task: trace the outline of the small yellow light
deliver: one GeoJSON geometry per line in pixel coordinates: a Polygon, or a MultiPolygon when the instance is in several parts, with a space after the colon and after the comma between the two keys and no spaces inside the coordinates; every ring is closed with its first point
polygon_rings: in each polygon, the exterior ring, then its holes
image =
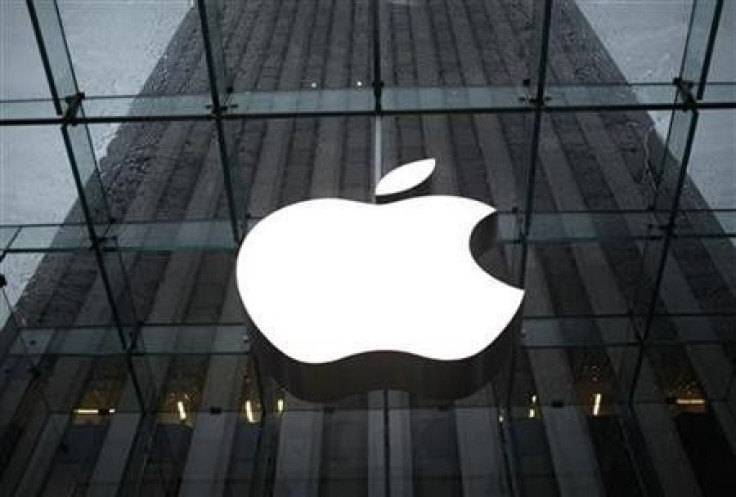
{"type": "Polygon", "coordinates": [[[284,409],[284,401],[282,398],[278,398],[280,399],[277,399],[276,406],[277,412],[281,413],[284,409]]]}
{"type": "Polygon", "coordinates": [[[706,402],[706,400],[701,398],[695,398],[687,399],[683,398],[679,398],[675,400],[678,405],[704,405],[706,402]]]}
{"type": "Polygon", "coordinates": [[[529,411],[529,418],[534,418],[535,416],[535,410],[534,408],[530,408],[529,411]]]}
{"type": "Polygon", "coordinates": [[[82,408],[74,409],[74,413],[78,415],[87,415],[110,414],[114,414],[116,409],[112,408],[106,410],[104,409],[82,408]]]}
{"type": "Polygon", "coordinates": [[[256,423],[256,421],[251,400],[246,400],[245,404],[245,408],[246,418],[249,423],[256,423]]]}
{"type": "Polygon", "coordinates": [[[599,414],[602,398],[602,394],[597,392],[594,396],[594,402],[592,414],[597,417],[599,414]]]}
{"type": "Polygon", "coordinates": [[[178,401],[177,404],[179,415],[180,420],[182,421],[186,420],[187,416],[185,409],[184,404],[182,401],[178,401]]]}
{"type": "Polygon", "coordinates": [[[99,413],[98,409],[78,408],[80,409],[75,409],[75,414],[82,415],[95,415],[99,413]]]}

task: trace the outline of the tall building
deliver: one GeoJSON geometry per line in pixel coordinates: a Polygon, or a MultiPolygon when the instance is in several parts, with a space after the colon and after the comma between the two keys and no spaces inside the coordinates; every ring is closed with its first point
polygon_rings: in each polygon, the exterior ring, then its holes
{"type": "MultiPolygon", "coordinates": [[[[0,120],[2,147],[0,350],[0,495],[502,496],[723,496],[736,494],[736,164],[734,158],[736,130],[736,4],[730,0],[626,3],[582,0],[222,0],[80,3],[61,0],[3,1],[0,120]],[[377,180],[401,164],[434,156],[440,166],[431,191],[484,201],[498,208],[498,244],[480,263],[526,291],[521,327],[495,344],[500,362],[481,389],[459,400],[437,400],[398,390],[367,391],[322,404],[300,398],[262,371],[235,281],[236,251],[251,228],[278,208],[313,198],[336,197],[372,203],[377,180]]],[[[446,341],[463,340],[463,329],[446,329],[446,341]]],[[[374,294],[370,306],[380,313],[386,296],[374,294]]]]}

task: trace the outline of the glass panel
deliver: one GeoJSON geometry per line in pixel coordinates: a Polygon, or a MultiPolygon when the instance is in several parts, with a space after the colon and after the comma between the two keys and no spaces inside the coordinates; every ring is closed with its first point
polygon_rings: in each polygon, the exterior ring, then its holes
{"type": "Polygon", "coordinates": [[[0,140],[3,145],[0,151],[0,170],[2,174],[0,185],[0,224],[58,223],[64,221],[68,211],[76,198],[76,193],[61,135],[57,127],[45,126],[4,127],[0,128],[0,140]],[[44,202],[39,202],[39,198],[43,198],[44,202]]]}
{"type": "Polygon", "coordinates": [[[660,291],[660,299],[666,312],[676,314],[733,314],[736,309],[736,250],[732,239],[684,239],[676,238],[671,244],[663,274],[662,287],[660,291]]]}
{"type": "MultiPolygon", "coordinates": [[[[83,250],[91,248],[91,243],[89,239],[89,232],[86,224],[73,224],[69,224],[45,226],[22,226],[12,244],[12,249],[18,251],[38,252],[51,251],[72,251],[83,250]]],[[[103,230],[102,225],[98,229],[103,230]]]]}
{"type": "MultiPolygon", "coordinates": [[[[198,19],[190,3],[184,0],[161,2],[135,0],[131,2],[96,2],[92,4],[64,1],[58,2],[70,53],[80,90],[88,96],[133,95],[140,93],[165,94],[207,92],[205,67],[197,67],[203,50],[198,19]]],[[[43,4],[53,4],[45,0],[43,4]]]]}
{"type": "MultiPolygon", "coordinates": [[[[0,224],[53,223],[64,222],[77,196],[60,131],[56,128],[41,126],[27,127],[0,127],[0,176],[0,224]]],[[[3,261],[4,273],[8,281],[8,293],[14,304],[23,291],[39,263],[39,256],[14,256],[12,260],[3,261]]],[[[44,230],[43,240],[36,239],[44,249],[68,239],[76,246],[85,242],[76,235],[60,234],[57,226],[44,230]]],[[[22,246],[27,238],[19,232],[13,242],[14,246],[22,246]]]]}
{"type": "Polygon", "coordinates": [[[15,340],[18,333],[18,325],[13,313],[13,308],[6,294],[5,287],[5,282],[3,281],[0,287],[0,359],[3,359],[15,340]]]}
{"type": "Polygon", "coordinates": [[[371,3],[352,0],[331,4],[311,0],[300,2],[262,2],[248,1],[237,5],[242,9],[241,24],[227,44],[228,66],[233,66],[234,81],[233,85],[236,92],[255,91],[333,89],[359,88],[371,85],[372,49],[372,38],[371,3]]]}
{"type": "Polygon", "coordinates": [[[198,0],[197,7],[203,37],[210,89],[213,96],[213,105],[224,106],[226,102],[228,93],[231,89],[231,76],[225,63],[225,56],[223,40],[226,29],[225,22],[226,18],[232,24],[237,17],[236,13],[239,6],[237,2],[226,3],[219,0],[198,0]],[[230,7],[229,12],[224,9],[230,7]]]}
{"type": "Polygon", "coordinates": [[[198,250],[202,249],[211,250],[233,250],[237,248],[233,240],[230,223],[225,220],[212,220],[208,221],[162,222],[147,222],[118,224],[113,227],[113,232],[117,238],[118,245],[123,250],[148,250],[152,251],[173,250],[198,250]]]}
{"type": "MultiPolygon", "coordinates": [[[[656,220],[655,213],[647,211],[593,212],[540,212],[534,212],[527,241],[531,244],[547,244],[551,243],[635,241],[649,239],[656,240],[662,237],[661,230],[653,229],[656,220]]],[[[189,251],[193,250],[224,251],[237,249],[237,244],[233,240],[229,220],[208,220],[160,221],[117,223],[109,227],[108,236],[117,237],[118,248],[125,251],[189,251]]],[[[73,252],[90,248],[86,224],[69,224],[55,225],[28,225],[0,227],[0,240],[7,244],[6,249],[10,252],[73,252]]],[[[686,210],[681,213],[676,230],[679,236],[685,238],[707,237],[712,238],[732,238],[736,231],[736,210],[686,210]]],[[[518,215],[513,212],[497,211],[497,239],[499,243],[513,244],[519,242],[517,227],[518,215]]],[[[252,218],[247,225],[252,228],[261,218],[252,218]]]]}
{"type": "Polygon", "coordinates": [[[371,187],[373,179],[372,166],[371,119],[362,117],[343,118],[315,118],[256,120],[226,122],[225,125],[235,127],[230,132],[236,136],[236,154],[231,161],[233,175],[240,175],[247,194],[247,213],[252,220],[259,220],[280,207],[312,198],[325,197],[336,197],[367,201],[372,198],[371,187]]]}
{"type": "Polygon", "coordinates": [[[634,109],[655,108],[669,108],[676,97],[677,89],[671,83],[631,84],[619,84],[571,85],[547,85],[547,91],[548,99],[546,103],[551,108],[556,110],[568,107],[587,106],[609,108],[604,110],[615,110],[615,107],[625,107],[634,109]]]}
{"type": "MultiPolygon", "coordinates": [[[[133,97],[125,96],[103,97],[87,97],[84,102],[84,107],[87,117],[92,120],[123,120],[128,117],[145,118],[153,118],[165,116],[210,116],[210,94],[190,94],[188,95],[140,95],[133,97]]],[[[117,129],[117,125],[111,130],[117,129]]]]}
{"type": "Polygon", "coordinates": [[[733,61],[736,61],[736,5],[732,2],[724,1],[713,56],[711,63],[708,82],[727,82],[732,83],[736,82],[736,66],[733,61]]]}
{"type": "Polygon", "coordinates": [[[691,15],[693,0],[686,0],[674,2],[646,1],[624,2],[581,0],[555,1],[550,50],[550,80],[556,84],[643,83],[670,83],[679,73],[691,15]]]}
{"type": "Polygon", "coordinates": [[[630,309],[630,302],[640,285],[639,274],[640,253],[637,244],[630,242],[569,244],[535,245],[530,251],[525,316],[570,316],[603,315],[624,316],[630,309]]]}
{"type": "Polygon", "coordinates": [[[470,112],[482,110],[524,110],[525,106],[523,100],[525,92],[518,88],[487,87],[425,88],[387,88],[383,94],[383,101],[384,109],[388,112],[433,111],[452,110],[456,111],[460,109],[470,112]]]}
{"type": "Polygon", "coordinates": [[[69,54],[66,37],[58,9],[56,0],[34,0],[28,3],[31,18],[37,25],[37,40],[40,32],[40,43],[42,43],[45,54],[45,61],[48,65],[46,77],[51,79],[51,97],[58,100],[57,112],[62,113],[66,110],[68,103],[67,99],[77,94],[79,90],[69,54]]]}
{"type": "Polygon", "coordinates": [[[230,116],[250,116],[265,117],[270,115],[319,114],[367,113],[373,110],[373,95],[370,89],[357,88],[336,90],[332,89],[295,91],[249,91],[234,93],[230,99],[231,104],[227,111],[230,116]]]}
{"type": "Polygon", "coordinates": [[[111,220],[105,191],[97,164],[96,156],[93,149],[88,129],[86,125],[64,126],[62,131],[76,184],[80,197],[79,201],[70,212],[68,220],[76,223],[89,222],[102,227],[103,231],[97,232],[97,236],[102,236],[107,223],[111,220]]]}
{"type": "MultiPolygon", "coordinates": [[[[736,205],[736,169],[732,159],[736,156],[736,144],[731,137],[733,131],[736,127],[736,110],[715,110],[701,113],[699,119],[688,170],[689,179],[685,186],[685,196],[703,199],[695,204],[705,208],[718,209],[734,209],[736,205]]],[[[700,215],[698,219],[691,215],[687,215],[688,220],[699,230],[712,232],[717,231],[717,222],[708,222],[713,216],[700,215]]],[[[732,211],[716,212],[715,217],[725,233],[734,233],[734,228],[732,211]]]]}
{"type": "Polygon", "coordinates": [[[436,159],[436,168],[432,181],[432,192],[439,194],[454,194],[492,204],[497,210],[508,213],[519,206],[520,191],[523,187],[522,178],[519,178],[520,156],[523,151],[525,136],[519,132],[519,125],[525,118],[519,114],[487,115],[479,114],[470,115],[416,116],[408,115],[383,118],[383,154],[382,169],[384,174],[402,165],[413,161],[432,157],[436,159]],[[514,142],[506,143],[506,137],[514,136],[514,142]]]}
{"type": "Polygon", "coordinates": [[[46,99],[40,100],[14,100],[0,101],[0,123],[11,123],[21,125],[32,122],[35,124],[41,121],[45,121],[51,124],[59,119],[54,110],[53,101],[46,99]]]}
{"type": "Polygon", "coordinates": [[[6,226],[0,226],[0,261],[4,258],[6,250],[15,239],[20,231],[20,227],[6,226]]]}
{"type": "Polygon", "coordinates": [[[523,346],[529,348],[578,347],[583,347],[595,344],[605,343],[611,346],[634,345],[637,337],[633,335],[629,316],[625,315],[591,315],[589,316],[560,317],[530,316],[524,319],[522,342],[523,346]]]}
{"type": "MultiPolygon", "coordinates": [[[[231,251],[220,252],[216,251],[203,252],[188,251],[184,252],[150,252],[126,253],[124,257],[133,300],[139,319],[147,324],[173,325],[186,323],[206,325],[244,323],[244,315],[235,286],[235,253],[231,251]]],[[[185,333],[194,343],[193,347],[200,347],[200,340],[212,340],[212,332],[190,330],[185,333]]],[[[168,342],[173,351],[176,343],[180,343],[182,353],[190,351],[182,340],[168,342]]],[[[152,340],[161,335],[151,331],[150,336],[152,340]]],[[[178,333],[170,333],[168,339],[175,340],[178,333]]],[[[156,345],[156,351],[161,351],[162,345],[156,345]]],[[[146,331],[143,338],[150,337],[146,331]]],[[[139,345],[145,349],[145,342],[139,345]]]]}
{"type": "Polygon", "coordinates": [[[736,236],[736,210],[732,209],[725,210],[681,210],[678,219],[678,223],[676,229],[678,236],[687,237],[733,238],[736,236]]]}
{"type": "MultiPolygon", "coordinates": [[[[642,267],[642,275],[650,284],[642,285],[642,290],[635,298],[635,307],[637,315],[648,316],[659,306],[657,293],[660,289],[669,242],[667,230],[670,223],[675,223],[674,210],[679,207],[701,209],[705,207],[701,202],[691,202],[683,195],[683,188],[687,182],[685,171],[690,155],[692,139],[698,116],[689,112],[673,112],[668,135],[663,147],[660,142],[653,142],[657,147],[651,150],[648,162],[652,166],[646,171],[651,180],[647,181],[654,187],[646,193],[653,195],[651,202],[657,216],[657,223],[653,226],[653,230],[663,230],[664,242],[645,245],[642,267]]],[[[637,328],[646,336],[649,323],[649,317],[637,322],[637,328]]]]}
{"type": "MultiPolygon", "coordinates": [[[[3,2],[0,21],[0,100],[42,98],[50,98],[50,93],[34,32],[25,2],[3,2]]],[[[52,103],[48,102],[43,106],[45,112],[55,115],[52,103]]],[[[1,116],[6,118],[6,111],[4,107],[1,116]]]]}
{"type": "Polygon", "coordinates": [[[719,6],[725,3],[718,0],[700,0],[694,4],[689,33],[681,70],[679,76],[685,81],[693,83],[692,91],[694,95],[700,95],[702,91],[700,87],[701,81],[706,76],[709,69],[712,46],[711,34],[718,25],[721,14],[719,6]]]}
{"type": "Polygon", "coordinates": [[[247,203],[247,194],[243,176],[240,172],[237,160],[238,127],[218,120],[215,124],[218,141],[218,150],[220,154],[220,163],[222,168],[223,182],[223,188],[231,232],[231,238],[235,242],[242,240],[248,228],[247,203]]]}
{"type": "Polygon", "coordinates": [[[107,196],[111,216],[116,220],[127,222],[165,221],[228,219],[224,191],[224,185],[218,142],[213,123],[206,121],[165,121],[163,122],[124,123],[110,136],[108,125],[89,125],[93,135],[97,137],[96,150],[100,157],[99,166],[107,196]]]}
{"type": "Polygon", "coordinates": [[[530,14],[525,5],[504,0],[493,0],[488,2],[469,2],[429,3],[382,1],[380,31],[382,79],[387,87],[411,87],[516,86],[521,87],[523,79],[527,77],[526,64],[529,59],[528,25],[524,25],[530,14]]]}
{"type": "Polygon", "coordinates": [[[732,108],[733,106],[732,102],[736,101],[736,83],[710,83],[706,87],[702,103],[703,107],[712,106],[716,108],[732,108]]]}
{"type": "Polygon", "coordinates": [[[671,80],[679,74],[687,38],[684,77],[699,79],[718,0],[655,2],[471,0],[305,1],[214,0],[80,4],[68,1],[35,0],[40,27],[62,98],[77,92],[66,50],[68,44],[85,98],[76,124],[55,117],[23,2],[4,5],[2,41],[13,52],[5,60],[0,109],[4,144],[0,272],[8,276],[7,301],[0,302],[0,324],[13,313],[0,338],[3,379],[0,383],[0,486],[18,494],[205,494],[214,488],[251,495],[405,495],[733,495],[736,438],[732,416],[736,345],[736,211],[730,131],[734,126],[733,4],[726,0],[712,60],[712,81],[695,111],[671,80]],[[275,210],[307,199],[332,197],[372,203],[377,179],[402,163],[436,156],[440,169],[431,191],[475,199],[497,207],[499,245],[478,263],[526,286],[521,332],[496,342],[497,368],[472,395],[451,401],[396,391],[362,392],[327,403],[304,402],[260,370],[234,277],[239,237],[275,210]],[[102,248],[97,254],[90,243],[72,172],[77,174],[102,248]],[[544,101],[535,101],[540,59],[546,72],[544,101]],[[384,83],[381,115],[376,115],[376,79],[384,83]],[[61,137],[65,137],[75,170],[62,163],[67,156],[61,137]],[[225,107],[213,110],[210,85],[225,107]],[[66,34],[58,23],[56,4],[61,8],[66,34]]]}

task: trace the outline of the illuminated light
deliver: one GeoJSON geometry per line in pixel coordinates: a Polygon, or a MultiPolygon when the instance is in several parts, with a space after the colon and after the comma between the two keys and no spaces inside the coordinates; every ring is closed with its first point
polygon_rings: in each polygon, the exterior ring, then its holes
{"type": "Polygon", "coordinates": [[[186,420],[187,416],[185,409],[184,403],[182,401],[178,401],[177,404],[178,411],[180,420],[182,421],[186,420]]]}
{"type": "Polygon", "coordinates": [[[245,410],[246,418],[249,423],[257,423],[257,421],[253,408],[251,400],[246,400],[245,405],[245,410]]]}
{"type": "Polygon", "coordinates": [[[113,408],[108,409],[102,408],[99,409],[95,408],[79,408],[74,410],[74,413],[78,415],[98,415],[115,414],[115,409],[113,408]]]}
{"type": "Polygon", "coordinates": [[[701,398],[693,398],[687,399],[683,398],[679,398],[677,399],[676,400],[676,404],[681,405],[704,405],[706,402],[706,400],[701,398]]]}
{"type": "Polygon", "coordinates": [[[594,396],[594,402],[592,414],[597,417],[599,414],[602,398],[602,394],[598,393],[597,392],[594,396]]]}
{"type": "Polygon", "coordinates": [[[356,84],[356,86],[361,87],[363,86],[363,82],[361,81],[357,81],[356,84]]]}
{"type": "Polygon", "coordinates": [[[278,398],[280,399],[277,399],[276,406],[277,412],[281,413],[284,409],[284,401],[282,398],[278,398]]]}
{"type": "Polygon", "coordinates": [[[96,415],[100,412],[99,411],[98,409],[93,409],[82,408],[78,409],[75,409],[75,414],[84,415],[96,415]]]}
{"type": "Polygon", "coordinates": [[[317,88],[317,83],[315,82],[311,82],[310,87],[313,88],[317,88]]]}
{"type": "Polygon", "coordinates": [[[503,415],[499,415],[498,418],[499,423],[503,423],[504,422],[504,418],[503,415]]]}
{"type": "Polygon", "coordinates": [[[533,404],[536,403],[537,399],[537,395],[532,395],[531,397],[531,401],[533,404]]]}
{"type": "MultiPolygon", "coordinates": [[[[377,351],[403,352],[435,360],[455,361],[468,359],[486,349],[510,325],[522,302],[524,292],[491,276],[481,268],[471,254],[470,237],[477,225],[496,211],[493,207],[475,200],[447,195],[425,195],[378,205],[333,198],[308,200],[282,208],[260,221],[250,232],[240,248],[237,260],[237,283],[240,296],[250,317],[264,337],[287,357],[305,364],[324,364],[362,353],[377,351]],[[457,339],[447,341],[447,330],[459,330],[457,339]],[[375,295],[382,295],[380,306],[375,305],[375,295]]],[[[415,187],[432,174],[436,161],[428,159],[397,168],[382,179],[375,190],[378,195],[388,195],[415,187]]]]}
{"type": "Polygon", "coordinates": [[[534,418],[535,416],[535,410],[534,408],[530,408],[529,411],[529,418],[534,418]]]}

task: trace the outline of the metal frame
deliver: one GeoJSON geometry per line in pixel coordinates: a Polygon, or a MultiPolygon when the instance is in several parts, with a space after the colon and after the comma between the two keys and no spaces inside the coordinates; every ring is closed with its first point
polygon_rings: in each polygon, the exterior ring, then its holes
{"type": "MultiPolygon", "coordinates": [[[[350,109],[293,108],[275,113],[239,108],[228,103],[278,97],[278,92],[239,95],[226,86],[228,77],[218,55],[224,60],[218,21],[221,12],[219,0],[196,0],[204,44],[210,91],[197,111],[120,115],[89,114],[87,103],[104,103],[120,97],[89,98],[78,89],[56,0],[26,0],[52,98],[47,100],[0,102],[0,109],[10,109],[0,117],[0,126],[59,125],[76,187],[82,218],[79,224],[0,226],[0,233],[8,232],[0,257],[13,253],[92,250],[104,286],[113,326],[133,380],[141,411],[150,414],[153,400],[144,392],[147,373],[134,365],[133,360],[146,354],[135,346],[143,324],[129,318],[133,306],[125,265],[119,255],[127,251],[175,251],[190,250],[235,252],[253,219],[245,219],[245,203],[232,175],[234,145],[227,135],[226,123],[251,119],[362,116],[371,117],[374,124],[374,164],[376,180],[380,175],[382,119],[387,116],[516,113],[526,115],[532,125],[527,160],[527,181],[520,212],[502,213],[517,230],[500,241],[518,248],[518,265],[515,277],[522,287],[526,278],[530,246],[535,244],[599,242],[602,237],[591,237],[583,226],[579,232],[548,232],[534,224],[544,213],[535,209],[534,198],[543,118],[555,112],[621,112],[631,110],[671,110],[673,123],[660,167],[669,171],[656,186],[654,210],[611,214],[641,216],[643,225],[660,225],[637,237],[651,258],[645,257],[642,275],[653,275],[654,287],[638,296],[634,306],[645,310],[640,317],[583,315],[581,319],[630,319],[638,339],[615,344],[636,349],[635,360],[624,400],[630,405],[635,402],[639,375],[650,346],[678,346],[686,342],[660,343],[650,337],[654,321],[661,316],[656,309],[673,241],[678,238],[736,238],[736,232],[680,233],[677,218],[682,212],[680,202],[700,113],[716,109],[736,109],[736,83],[720,84],[734,99],[710,99],[705,91],[708,86],[708,74],[723,9],[724,0],[695,0],[691,19],[709,18],[708,30],[690,29],[681,76],[670,84],[624,86],[627,97],[614,96],[602,102],[558,102],[549,95],[564,94],[565,88],[548,85],[549,43],[555,0],[544,0],[536,26],[541,36],[534,50],[533,84],[516,88],[481,87],[492,97],[487,105],[419,107],[387,105],[393,89],[385,87],[381,75],[380,0],[372,0],[373,80],[371,87],[361,90],[338,90],[361,98],[370,92],[369,104],[350,109]],[[148,121],[213,121],[215,126],[228,212],[228,221],[186,221],[175,224],[179,227],[199,222],[208,230],[229,231],[229,235],[194,246],[172,244],[154,247],[125,237],[126,228],[135,229],[135,223],[119,223],[110,217],[89,136],[88,124],[148,121]],[[23,238],[58,229],[86,231],[86,239],[60,246],[50,243],[28,244],[23,238]],[[660,89],[662,95],[641,104],[636,98],[637,90],[660,89]],[[44,25],[43,15],[59,25],[57,32],[44,25]],[[671,150],[680,136],[685,136],[683,150],[671,150]],[[76,143],[69,133],[78,133],[87,139],[82,143],[76,143]],[[94,167],[83,172],[80,160],[94,167]],[[116,282],[111,278],[112,271],[123,276],[116,282]]],[[[515,371],[515,360],[522,348],[585,347],[589,344],[519,344],[512,348],[511,372],[515,371]]],[[[511,447],[505,456],[514,464],[513,428],[503,425],[511,447]]],[[[514,407],[511,403],[514,374],[510,374],[505,399],[508,412],[514,407]]],[[[571,219],[581,214],[558,212],[553,215],[571,219]]],[[[422,87],[401,90],[420,93],[433,90],[422,87]]],[[[718,314],[706,312],[689,317],[712,317],[718,314]]],[[[176,101],[179,97],[147,97],[176,101]]],[[[304,99],[310,99],[315,92],[303,92],[304,99]]],[[[548,318],[536,315],[527,320],[542,320],[548,318]]],[[[170,227],[173,223],[154,223],[170,227]]]]}
{"type": "MultiPolygon", "coordinates": [[[[678,88],[675,104],[682,105],[682,109],[673,109],[665,152],[660,161],[660,174],[655,195],[653,208],[657,210],[666,210],[665,217],[659,227],[664,234],[661,247],[654,247],[654,285],[650,292],[639,296],[634,305],[646,307],[644,323],[633,320],[639,341],[638,352],[631,385],[628,391],[629,404],[635,401],[641,368],[651,341],[651,332],[671,249],[671,245],[676,236],[677,218],[680,212],[680,204],[700,113],[699,103],[704,94],[723,7],[723,0],[702,0],[694,2],[691,17],[691,24],[680,75],[674,82],[678,88]],[[700,16],[699,8],[710,21],[707,31],[707,40],[696,38],[697,31],[693,30],[692,22],[700,16]],[[684,126],[686,138],[681,151],[671,144],[677,141],[680,121],[685,119],[684,126]],[[695,94],[691,93],[692,87],[698,87],[695,94]],[[675,168],[673,172],[666,170],[675,168]],[[694,65],[690,67],[691,60],[694,65]]],[[[645,256],[641,273],[651,272],[645,256]]],[[[648,242],[643,251],[652,250],[648,242]]]]}

